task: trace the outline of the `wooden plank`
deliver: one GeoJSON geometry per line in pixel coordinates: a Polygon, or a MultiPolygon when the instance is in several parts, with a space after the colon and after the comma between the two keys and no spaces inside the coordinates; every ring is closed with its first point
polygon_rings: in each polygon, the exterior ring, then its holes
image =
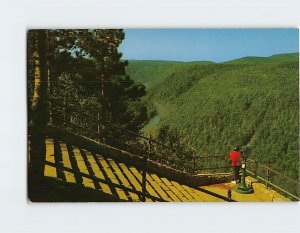
{"type": "Polygon", "coordinates": [[[84,177],[83,176],[83,181],[82,182],[84,186],[95,189],[94,183],[91,179],[84,177]]]}
{"type": "Polygon", "coordinates": [[[122,183],[125,187],[129,187],[130,188],[131,186],[127,179],[125,177],[122,172],[118,167],[116,163],[111,159],[107,159],[108,162],[111,166],[113,170],[113,173],[120,179],[122,183]]]}
{"type": "Polygon", "coordinates": [[[172,185],[173,186],[168,186],[170,189],[179,200],[183,202],[187,202],[189,201],[176,187],[172,185]]]}
{"type": "Polygon", "coordinates": [[[87,174],[89,174],[88,169],[86,166],[86,165],[79,149],[80,148],[78,148],[74,146],[73,147],[73,152],[77,163],[78,169],[79,167],[80,172],[87,174]]]}
{"type": "Polygon", "coordinates": [[[168,186],[155,174],[150,174],[153,179],[165,190],[167,190],[165,191],[169,190],[168,186]]]}
{"type": "MultiPolygon", "coordinates": [[[[70,160],[68,151],[65,143],[60,143],[61,150],[62,156],[62,158],[63,166],[68,168],[72,169],[72,166],[70,160]]],[[[76,183],[76,181],[75,177],[73,173],[67,171],[63,171],[67,182],[72,183],[76,183]]]]}
{"type": "MultiPolygon", "coordinates": [[[[133,188],[127,179],[122,172],[118,166],[115,162],[115,161],[111,159],[107,159],[111,166],[115,172],[115,175],[117,175],[121,181],[124,186],[129,188],[133,188]]],[[[137,194],[130,192],[129,193],[129,194],[132,200],[135,201],[139,201],[139,198],[137,194]]]]}
{"type": "Polygon", "coordinates": [[[57,170],[56,169],[57,174],[57,178],[65,182],[66,182],[66,178],[64,173],[63,170],[63,164],[61,148],[60,141],[54,139],[54,150],[55,162],[55,166],[57,170]]]}
{"type": "Polygon", "coordinates": [[[194,192],[194,190],[188,186],[184,185],[181,186],[186,190],[188,194],[192,196],[194,199],[194,201],[203,201],[203,198],[202,198],[194,192]]]}
{"type": "MultiPolygon", "coordinates": [[[[159,196],[148,182],[146,184],[146,189],[149,194],[155,197],[158,197],[159,199],[159,196]]],[[[138,170],[134,167],[130,167],[131,172],[136,176],[140,183],[142,183],[142,176],[139,171],[136,171],[138,170]]]]}
{"type": "Polygon", "coordinates": [[[165,191],[160,187],[160,185],[155,182],[149,175],[148,173],[146,176],[146,178],[148,182],[149,183],[151,184],[155,191],[159,194],[161,198],[167,201],[172,201],[165,191]]]}
{"type": "Polygon", "coordinates": [[[194,189],[194,191],[199,197],[204,202],[222,202],[225,201],[221,199],[212,195],[201,191],[196,189],[194,189]]]}
{"type": "Polygon", "coordinates": [[[67,171],[63,171],[64,174],[67,182],[72,183],[76,183],[76,181],[73,173],[67,171]]]}
{"type": "Polygon", "coordinates": [[[166,190],[166,192],[174,202],[181,202],[181,200],[170,190],[166,190]]]}
{"type": "MultiPolygon", "coordinates": [[[[105,177],[104,175],[100,169],[96,161],[90,151],[86,151],[86,153],[87,159],[90,164],[95,176],[101,179],[104,179],[105,181],[105,177]]],[[[108,185],[104,183],[100,182],[99,183],[101,190],[105,193],[107,193],[112,195],[112,192],[108,185]]]]}
{"type": "Polygon", "coordinates": [[[169,180],[165,178],[161,178],[161,179],[167,186],[170,190],[171,191],[175,194],[178,199],[183,202],[188,202],[189,200],[174,186],[173,185],[169,180]]]}
{"type": "Polygon", "coordinates": [[[168,186],[172,186],[173,184],[167,179],[163,177],[164,178],[159,178],[168,186]]]}
{"type": "Polygon", "coordinates": [[[172,201],[176,202],[180,202],[180,200],[169,188],[156,174],[151,174],[151,176],[160,186],[168,195],[171,199],[172,201]]]}
{"type": "MultiPolygon", "coordinates": [[[[73,151],[76,162],[79,169],[81,173],[89,174],[88,169],[86,166],[86,165],[79,149],[79,148],[73,146],[73,151]]],[[[95,189],[95,187],[92,179],[86,178],[87,177],[82,177],[82,184],[87,187],[89,187],[95,189]]]]}
{"type": "MultiPolygon", "coordinates": [[[[45,160],[54,164],[55,164],[54,148],[54,144],[53,139],[47,139],[45,140],[46,146],[46,156],[45,160]]],[[[51,166],[47,165],[45,165],[44,174],[44,176],[57,178],[57,174],[56,167],[51,166]]]]}
{"type": "MultiPolygon", "coordinates": [[[[100,164],[101,162],[102,167],[110,180],[113,182],[111,183],[120,184],[118,180],[113,173],[109,165],[106,161],[102,155],[97,155],[97,159],[98,157],[100,164]]],[[[124,200],[128,200],[128,198],[126,194],[123,190],[119,188],[115,188],[116,191],[120,199],[124,200]]]]}
{"type": "Polygon", "coordinates": [[[88,160],[94,173],[96,177],[103,179],[105,179],[105,177],[101,170],[100,169],[92,154],[90,153],[92,152],[86,151],[87,160],[88,160]]]}
{"type": "Polygon", "coordinates": [[[179,183],[175,181],[171,181],[171,182],[184,196],[190,201],[194,200],[193,199],[193,197],[182,187],[179,183]]]}
{"type": "Polygon", "coordinates": [[[65,143],[60,143],[61,147],[62,156],[63,162],[64,167],[68,167],[68,168],[72,169],[72,166],[69,158],[69,154],[65,143]]]}
{"type": "Polygon", "coordinates": [[[142,190],[141,184],[139,183],[137,179],[127,167],[125,164],[121,163],[119,163],[120,168],[122,169],[124,173],[127,177],[130,182],[134,187],[136,190],[141,192],[142,190]]]}
{"type": "MultiPolygon", "coordinates": [[[[89,156],[86,154],[88,151],[84,149],[80,149],[81,154],[83,158],[85,164],[88,170],[88,172],[92,177],[96,177],[91,165],[87,157],[89,156]]],[[[95,189],[100,190],[101,188],[100,184],[92,178],[94,186],[95,186],[95,189]]]]}

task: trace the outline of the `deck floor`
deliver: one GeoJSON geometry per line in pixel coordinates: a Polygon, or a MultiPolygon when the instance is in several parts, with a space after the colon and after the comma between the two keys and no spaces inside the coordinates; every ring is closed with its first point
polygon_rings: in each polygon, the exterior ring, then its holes
{"type": "MultiPolygon", "coordinates": [[[[47,138],[46,141],[46,152],[44,176],[55,178],[64,182],[80,184],[88,188],[94,189],[109,195],[113,195],[119,199],[125,201],[138,202],[142,200],[140,195],[134,192],[134,190],[142,192],[142,177],[141,172],[136,167],[120,162],[116,162],[111,158],[82,149],[64,142],[47,138]],[[88,175],[88,177],[96,177],[104,181],[102,182],[87,178],[84,174],[88,175]],[[125,191],[122,187],[126,187],[125,191]]],[[[146,198],[146,202],[153,202],[158,200],[156,198],[169,202],[226,202],[227,192],[230,188],[232,191],[232,199],[236,201],[248,201],[257,202],[264,201],[263,198],[256,194],[239,194],[234,191],[235,185],[230,183],[226,183],[200,187],[196,189],[158,175],[154,173],[147,173],[146,177],[147,181],[146,186],[147,192],[150,196],[146,198]]]]}

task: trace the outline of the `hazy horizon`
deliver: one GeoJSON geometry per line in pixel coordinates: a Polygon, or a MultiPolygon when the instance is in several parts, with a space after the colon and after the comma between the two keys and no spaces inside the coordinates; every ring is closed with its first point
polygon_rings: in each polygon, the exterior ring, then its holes
{"type": "Polygon", "coordinates": [[[271,57],[277,55],[294,54],[300,53],[298,51],[296,52],[285,53],[273,54],[269,56],[249,56],[239,57],[234,59],[218,62],[206,60],[196,60],[188,61],[172,60],[166,60],[158,59],[160,60],[143,59],[125,59],[123,60],[134,61],[153,61],[153,62],[157,61],[166,62],[180,62],[184,63],[195,62],[207,62],[220,63],[232,61],[240,59],[249,57],[266,58],[271,57]]]}
{"type": "Polygon", "coordinates": [[[122,59],[127,60],[149,60],[190,62],[199,61],[209,61],[219,63],[233,60],[245,57],[267,57],[278,54],[293,53],[299,53],[299,30],[293,29],[125,29],[125,38],[122,43],[119,50],[123,53],[122,59]]]}

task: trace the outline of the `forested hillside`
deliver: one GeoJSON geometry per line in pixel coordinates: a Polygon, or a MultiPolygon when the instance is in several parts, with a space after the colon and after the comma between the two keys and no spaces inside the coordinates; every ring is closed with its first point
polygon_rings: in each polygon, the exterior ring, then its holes
{"type": "MultiPolygon", "coordinates": [[[[188,147],[194,147],[200,155],[221,155],[230,151],[228,144],[248,145],[251,150],[251,157],[271,166],[298,180],[299,168],[299,66],[298,53],[288,54],[277,55],[266,58],[249,57],[223,63],[195,62],[190,63],[176,62],[142,61],[130,61],[126,72],[134,79],[145,84],[147,93],[144,100],[152,110],[156,105],[163,109],[159,123],[154,126],[157,132],[164,126],[169,126],[179,134],[182,142],[188,147]]],[[[156,115],[154,110],[152,115],[156,115]]]]}
{"type": "Polygon", "coordinates": [[[129,62],[129,66],[126,68],[126,72],[135,79],[135,80],[144,84],[149,88],[155,86],[156,86],[171,74],[184,67],[193,65],[194,64],[211,64],[214,62],[190,62],[190,63],[174,61],[145,61],[133,60],[129,62]]]}

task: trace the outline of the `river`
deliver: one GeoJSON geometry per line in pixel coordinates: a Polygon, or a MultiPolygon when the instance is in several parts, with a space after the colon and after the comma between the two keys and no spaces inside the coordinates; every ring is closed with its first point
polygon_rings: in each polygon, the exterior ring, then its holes
{"type": "Polygon", "coordinates": [[[142,130],[146,135],[153,134],[151,135],[156,135],[158,131],[158,125],[160,122],[161,118],[163,114],[163,110],[164,110],[163,106],[159,105],[160,104],[155,104],[156,112],[156,113],[149,121],[144,127],[142,130]]]}

